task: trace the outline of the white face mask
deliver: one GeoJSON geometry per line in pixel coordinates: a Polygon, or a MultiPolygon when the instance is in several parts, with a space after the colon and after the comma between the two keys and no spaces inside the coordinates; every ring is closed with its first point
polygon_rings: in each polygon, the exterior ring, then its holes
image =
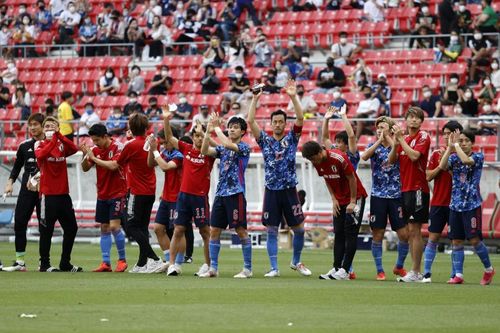
{"type": "Polygon", "coordinates": [[[491,82],[489,79],[484,80],[483,82],[485,86],[489,86],[491,82]]]}
{"type": "Polygon", "coordinates": [[[499,66],[498,63],[494,62],[491,64],[491,68],[495,70],[498,69],[499,66]]]}
{"type": "Polygon", "coordinates": [[[465,12],[466,8],[464,5],[460,5],[459,7],[459,11],[461,12],[465,12]]]}
{"type": "Polygon", "coordinates": [[[464,97],[468,99],[470,99],[472,97],[472,93],[470,91],[466,91],[468,92],[465,92],[464,97]]]}
{"type": "Polygon", "coordinates": [[[91,24],[91,19],[90,18],[86,18],[85,21],[85,22],[87,25],[91,24]]]}
{"type": "Polygon", "coordinates": [[[162,76],[168,76],[169,72],[168,70],[162,70],[161,73],[162,76]]]}
{"type": "Polygon", "coordinates": [[[452,35],[450,38],[451,42],[455,42],[454,43],[458,42],[458,36],[456,36],[452,35]]]}
{"type": "Polygon", "coordinates": [[[307,57],[302,57],[301,60],[303,63],[308,63],[309,62],[309,58],[307,57]]]}
{"type": "Polygon", "coordinates": [[[23,24],[25,25],[29,25],[30,21],[29,19],[23,19],[23,24]]]}
{"type": "Polygon", "coordinates": [[[177,10],[179,11],[183,10],[184,6],[183,7],[183,3],[178,3],[177,6],[177,10]]]}
{"type": "Polygon", "coordinates": [[[128,100],[132,103],[138,102],[136,101],[138,100],[134,97],[135,98],[131,98],[128,100]]]}
{"type": "Polygon", "coordinates": [[[427,98],[431,97],[432,94],[431,91],[425,91],[424,93],[423,91],[423,95],[426,99],[427,98]]]}
{"type": "Polygon", "coordinates": [[[340,37],[340,43],[342,44],[346,44],[347,42],[347,38],[346,37],[342,37],[341,39],[340,37]]]}
{"type": "Polygon", "coordinates": [[[235,76],[237,79],[241,79],[243,76],[244,75],[240,73],[236,73],[235,76]]]}
{"type": "Polygon", "coordinates": [[[485,104],[485,106],[484,104],[482,108],[483,110],[483,111],[487,112],[491,111],[491,105],[489,105],[485,104]]]}
{"type": "Polygon", "coordinates": [[[105,75],[107,79],[108,78],[109,79],[113,77],[113,74],[109,72],[108,71],[105,75]]]}
{"type": "Polygon", "coordinates": [[[133,69],[132,73],[133,71],[133,74],[138,75],[139,75],[140,72],[139,69],[133,69]]]}
{"type": "Polygon", "coordinates": [[[72,13],[74,13],[76,10],[76,8],[72,6],[73,7],[69,7],[69,11],[72,13]]]}
{"type": "Polygon", "coordinates": [[[475,33],[474,35],[474,39],[477,40],[481,40],[482,38],[482,34],[480,33],[475,33]]]}
{"type": "Polygon", "coordinates": [[[180,104],[183,104],[187,102],[187,101],[186,97],[180,97],[179,100],[180,104]]]}
{"type": "Polygon", "coordinates": [[[22,14],[26,12],[26,9],[24,8],[19,8],[19,13],[22,14]]]}
{"type": "Polygon", "coordinates": [[[456,78],[451,78],[450,81],[452,84],[457,84],[458,83],[458,79],[456,78]]]}
{"type": "Polygon", "coordinates": [[[289,47],[290,46],[295,46],[296,44],[296,42],[291,40],[288,42],[289,47]]]}
{"type": "Polygon", "coordinates": [[[334,94],[333,95],[334,99],[336,99],[340,98],[341,94],[340,92],[336,91],[332,93],[334,94]]]}
{"type": "Polygon", "coordinates": [[[455,107],[454,112],[458,114],[461,114],[462,112],[462,108],[460,107],[455,107]]]}
{"type": "Polygon", "coordinates": [[[13,63],[8,63],[7,66],[9,69],[13,69],[15,66],[15,64],[13,63]]]}
{"type": "Polygon", "coordinates": [[[422,12],[422,13],[427,14],[429,12],[429,8],[425,6],[421,8],[422,12]]]}

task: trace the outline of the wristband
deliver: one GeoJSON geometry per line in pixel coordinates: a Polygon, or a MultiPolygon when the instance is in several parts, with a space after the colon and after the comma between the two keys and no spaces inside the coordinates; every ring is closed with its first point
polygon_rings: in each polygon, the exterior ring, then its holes
{"type": "Polygon", "coordinates": [[[155,159],[159,157],[160,157],[160,153],[159,152],[155,150],[153,153],[155,159]]]}

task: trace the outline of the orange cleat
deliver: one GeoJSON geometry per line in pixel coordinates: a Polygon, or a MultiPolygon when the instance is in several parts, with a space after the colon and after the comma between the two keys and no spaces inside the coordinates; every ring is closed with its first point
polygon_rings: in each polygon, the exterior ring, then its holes
{"type": "Polygon", "coordinates": [[[484,272],[482,280],[480,282],[481,285],[489,285],[492,281],[494,274],[495,276],[495,271],[494,269],[490,272],[484,272]]]}
{"type": "Polygon", "coordinates": [[[111,266],[108,264],[104,262],[102,262],[99,267],[93,270],[93,272],[112,272],[111,266]]]}
{"type": "Polygon", "coordinates": [[[351,272],[349,272],[349,280],[355,280],[357,277],[355,272],[353,271],[351,272]]]}
{"type": "Polygon", "coordinates": [[[118,260],[114,271],[117,272],[125,272],[128,267],[128,265],[125,260],[118,260]]]}
{"type": "Polygon", "coordinates": [[[405,269],[404,268],[400,268],[394,267],[393,272],[393,274],[398,276],[402,277],[406,276],[407,273],[405,269]]]}
{"type": "Polygon", "coordinates": [[[376,277],[376,280],[379,281],[385,281],[386,279],[385,272],[379,272],[376,277]]]}

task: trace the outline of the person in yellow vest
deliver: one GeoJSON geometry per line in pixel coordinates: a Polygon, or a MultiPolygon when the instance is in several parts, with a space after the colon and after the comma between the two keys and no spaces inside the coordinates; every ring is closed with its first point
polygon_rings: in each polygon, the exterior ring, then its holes
{"type": "Polygon", "coordinates": [[[70,122],[74,120],[71,104],[73,101],[73,94],[68,91],[64,91],[61,96],[62,102],[59,106],[57,114],[60,125],[60,130],[61,134],[71,140],[73,139],[74,127],[73,129],[74,124],[70,122]]]}

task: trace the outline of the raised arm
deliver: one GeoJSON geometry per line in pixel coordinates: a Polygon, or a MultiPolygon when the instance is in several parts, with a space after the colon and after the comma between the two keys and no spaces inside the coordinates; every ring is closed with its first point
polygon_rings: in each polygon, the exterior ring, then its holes
{"type": "Polygon", "coordinates": [[[257,106],[258,100],[262,94],[262,90],[261,90],[256,93],[257,92],[253,92],[253,94],[251,102],[249,107],[249,111],[247,121],[250,127],[255,140],[259,141],[261,129],[259,127],[255,119],[256,108],[257,106]]]}
{"type": "Polygon", "coordinates": [[[470,156],[467,155],[462,149],[459,143],[458,144],[458,139],[460,134],[457,129],[457,131],[451,134],[450,135],[450,139],[457,154],[457,155],[460,159],[465,165],[473,166],[475,163],[474,159],[470,156]]]}
{"type": "Polygon", "coordinates": [[[329,150],[332,145],[332,143],[330,139],[329,126],[329,121],[331,117],[335,114],[335,110],[337,110],[332,106],[328,107],[328,108],[323,120],[322,127],[322,141],[325,147],[329,150]]]}
{"type": "MultiPolygon", "coordinates": [[[[391,150],[388,157],[388,163],[391,164],[395,164],[398,159],[398,154],[399,142],[400,141],[395,138],[392,143],[391,146],[391,150]]],[[[403,135],[402,134],[400,127],[396,125],[395,124],[392,128],[394,133],[399,133],[399,135],[403,135]]]]}
{"type": "Polygon", "coordinates": [[[35,149],[35,155],[37,159],[38,160],[43,160],[47,158],[50,154],[51,151],[56,147],[58,140],[55,134],[54,134],[49,142],[44,146],[40,148],[35,149]]]}
{"type": "Polygon", "coordinates": [[[347,116],[347,106],[345,103],[338,112],[343,122],[345,130],[346,130],[348,137],[348,148],[351,153],[355,155],[358,150],[357,143],[357,140],[351,124],[347,116]]]}
{"type": "Polygon", "coordinates": [[[212,116],[214,117],[214,121],[213,126],[214,126],[214,130],[219,140],[224,147],[231,150],[235,152],[239,152],[239,150],[238,145],[232,142],[224,133],[221,129],[220,127],[221,121],[218,115],[219,114],[214,113],[212,116]]]}
{"type": "Polygon", "coordinates": [[[293,80],[288,80],[287,84],[285,89],[293,104],[296,117],[295,124],[297,126],[302,127],[304,118],[303,113],[302,107],[300,101],[297,96],[296,91],[296,82],[293,80]]]}
{"type": "Polygon", "coordinates": [[[217,152],[214,147],[210,147],[211,132],[212,133],[213,132],[215,124],[217,124],[217,118],[212,114],[209,121],[207,125],[207,130],[206,130],[202,144],[201,150],[202,154],[207,156],[214,157],[214,159],[217,155],[217,152]]]}
{"type": "Polygon", "coordinates": [[[56,132],[54,135],[58,137],[61,142],[63,143],[65,150],[64,152],[66,157],[70,156],[74,154],[79,150],[77,146],[75,145],[73,141],[64,136],[59,132],[56,132]]]}
{"type": "Polygon", "coordinates": [[[380,145],[384,139],[385,131],[384,131],[374,143],[374,144],[365,150],[361,156],[362,161],[366,161],[371,158],[374,154],[376,150],[380,145]]]}
{"type": "Polygon", "coordinates": [[[165,106],[161,109],[163,109],[164,129],[164,132],[166,141],[171,143],[175,149],[179,149],[178,140],[173,135],[170,123],[171,118],[172,120],[173,114],[170,110],[170,106],[165,106]]]}

